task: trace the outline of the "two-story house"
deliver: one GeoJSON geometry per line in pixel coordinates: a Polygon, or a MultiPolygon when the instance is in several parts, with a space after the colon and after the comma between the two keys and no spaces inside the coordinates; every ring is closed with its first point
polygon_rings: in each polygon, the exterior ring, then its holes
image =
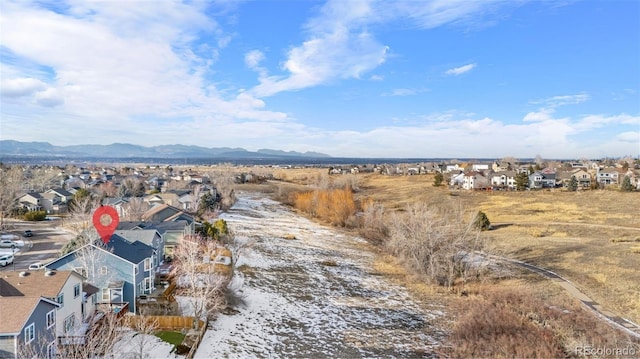
{"type": "Polygon", "coordinates": [[[515,182],[516,172],[514,171],[501,171],[499,172],[495,172],[490,175],[491,183],[492,187],[505,188],[514,189],[516,186],[515,182]]]}
{"type": "Polygon", "coordinates": [[[130,241],[114,233],[106,246],[99,242],[86,245],[47,264],[46,268],[61,270],[74,270],[85,275],[88,282],[98,288],[97,303],[121,304],[128,303],[128,307],[131,312],[136,312],[136,298],[142,295],[151,293],[154,289],[155,263],[157,263],[156,250],[150,246],[139,241],[130,241]]]}
{"type": "Polygon", "coordinates": [[[483,175],[482,173],[474,171],[464,173],[463,179],[462,188],[467,190],[478,189],[483,189],[489,187],[489,182],[488,178],[483,175]]]}
{"type": "Polygon", "coordinates": [[[45,271],[5,272],[0,280],[0,298],[15,297],[41,297],[58,304],[54,314],[55,327],[53,331],[54,337],[62,337],[68,335],[74,335],[76,330],[93,314],[95,300],[94,291],[83,283],[84,277],[75,271],[56,271],[49,270],[45,271]]]}
{"type": "Polygon", "coordinates": [[[599,184],[604,185],[617,184],[621,183],[620,178],[620,173],[617,168],[610,167],[606,167],[608,168],[598,169],[596,175],[596,180],[599,184]]]}
{"type": "Polygon", "coordinates": [[[0,358],[17,358],[32,357],[54,359],[56,355],[56,311],[60,305],[54,301],[40,296],[18,296],[0,297],[0,358]]]}
{"type": "Polygon", "coordinates": [[[529,188],[531,189],[554,188],[556,183],[556,174],[553,172],[537,171],[529,175],[529,188]]]}
{"type": "Polygon", "coordinates": [[[168,260],[172,258],[175,247],[181,243],[186,236],[194,234],[193,228],[186,220],[176,220],[178,221],[160,222],[126,221],[123,221],[119,223],[116,233],[122,230],[130,230],[134,231],[139,230],[153,230],[157,231],[161,238],[164,245],[162,252],[157,252],[162,254],[161,260],[168,260]]]}

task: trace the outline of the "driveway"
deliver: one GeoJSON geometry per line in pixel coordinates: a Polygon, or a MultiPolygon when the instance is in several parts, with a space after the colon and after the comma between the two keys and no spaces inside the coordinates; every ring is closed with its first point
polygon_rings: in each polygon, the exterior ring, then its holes
{"type": "MultiPolygon", "coordinates": [[[[18,247],[15,248],[15,258],[14,262],[16,271],[27,269],[29,265],[35,262],[41,262],[45,263],[59,257],[60,250],[64,244],[74,237],[74,235],[61,229],[61,219],[54,219],[39,222],[11,221],[11,229],[2,234],[13,234],[17,236],[18,247]],[[33,237],[26,238],[21,236],[26,229],[31,229],[34,233],[33,237]]],[[[0,272],[14,270],[14,265],[9,265],[5,267],[0,267],[0,272]]],[[[0,248],[0,254],[12,253],[12,248],[0,248]]]]}

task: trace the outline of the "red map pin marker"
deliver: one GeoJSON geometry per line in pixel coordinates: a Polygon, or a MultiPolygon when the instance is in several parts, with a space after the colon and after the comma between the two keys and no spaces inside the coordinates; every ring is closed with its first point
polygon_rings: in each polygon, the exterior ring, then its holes
{"type": "Polygon", "coordinates": [[[102,205],[95,210],[92,218],[94,226],[105,244],[109,242],[114,232],[118,225],[119,221],[119,217],[117,212],[114,207],[102,205]]]}

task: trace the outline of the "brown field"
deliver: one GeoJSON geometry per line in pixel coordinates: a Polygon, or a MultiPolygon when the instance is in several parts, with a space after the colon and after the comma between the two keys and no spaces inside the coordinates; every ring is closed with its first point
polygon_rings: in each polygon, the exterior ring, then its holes
{"type": "Polygon", "coordinates": [[[494,226],[493,230],[485,232],[490,241],[491,249],[503,255],[528,262],[552,270],[570,280],[587,295],[619,315],[640,324],[640,193],[625,193],[605,190],[578,192],[549,191],[495,192],[450,191],[444,188],[433,188],[433,176],[393,176],[363,175],[360,182],[361,191],[357,196],[372,198],[389,208],[401,210],[406,204],[418,201],[436,204],[445,201],[462,203],[471,215],[479,210],[485,212],[494,226]]]}
{"type": "MultiPolygon", "coordinates": [[[[490,250],[496,254],[524,261],[553,271],[569,280],[584,293],[606,309],[640,324],[640,194],[605,190],[577,192],[549,191],[505,192],[481,192],[450,190],[444,187],[434,188],[432,175],[392,176],[362,174],[357,176],[357,189],[354,199],[379,202],[388,210],[402,211],[409,203],[420,202],[436,205],[451,203],[463,206],[471,218],[479,210],[486,213],[493,226],[492,230],[483,232],[487,237],[490,250]]],[[[625,335],[614,329],[582,306],[580,302],[550,280],[522,269],[514,268],[506,279],[487,278],[478,283],[469,283],[451,290],[427,284],[405,270],[401,263],[378,247],[379,255],[374,269],[381,274],[404,284],[418,297],[430,303],[441,303],[454,318],[454,322],[441,322],[442,327],[450,326],[452,351],[441,353],[448,357],[533,357],[580,356],[570,351],[577,345],[598,345],[611,346],[626,342],[625,335]],[[527,335],[519,339],[510,337],[506,327],[492,324],[504,322],[519,326],[527,335]],[[554,344],[547,348],[525,347],[530,335],[554,344]],[[487,343],[499,343],[485,348],[485,352],[473,351],[487,343]],[[478,331],[492,333],[478,336],[478,331]],[[516,344],[525,346],[516,349],[516,344]]],[[[272,186],[259,186],[283,200],[293,192],[307,190],[327,180],[326,169],[295,169],[280,171],[276,177],[284,181],[272,186]]],[[[639,350],[638,341],[634,340],[634,346],[639,350]]],[[[335,181],[337,176],[331,176],[330,182],[335,181]]]]}

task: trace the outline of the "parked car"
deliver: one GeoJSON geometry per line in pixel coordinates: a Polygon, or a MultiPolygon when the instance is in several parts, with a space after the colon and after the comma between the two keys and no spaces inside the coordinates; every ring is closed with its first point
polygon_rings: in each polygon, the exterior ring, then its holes
{"type": "Polygon", "coordinates": [[[12,240],[8,239],[1,239],[0,242],[0,247],[5,248],[13,248],[17,247],[17,243],[12,240]]]}
{"type": "Polygon", "coordinates": [[[32,237],[33,235],[33,234],[32,230],[26,230],[23,232],[23,236],[26,237],[32,237]]]}
{"type": "Polygon", "coordinates": [[[14,261],[14,256],[11,254],[6,254],[1,256],[0,257],[0,266],[4,266],[3,267],[13,263],[14,261]]]}
{"type": "Polygon", "coordinates": [[[28,270],[38,270],[45,269],[45,268],[44,264],[40,263],[34,263],[29,265],[28,270]]]}

